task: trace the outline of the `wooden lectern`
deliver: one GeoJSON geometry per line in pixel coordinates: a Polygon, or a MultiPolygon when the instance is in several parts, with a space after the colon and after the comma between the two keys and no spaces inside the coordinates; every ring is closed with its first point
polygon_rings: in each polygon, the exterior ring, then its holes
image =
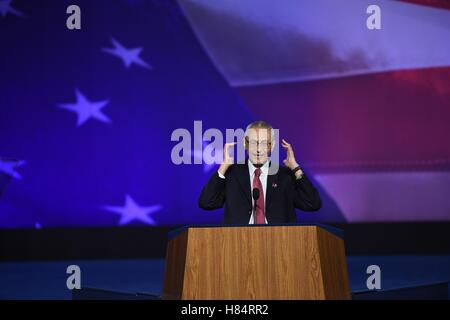
{"type": "Polygon", "coordinates": [[[227,300],[232,299],[240,300],[299,299],[350,299],[350,294],[343,239],[319,226],[284,225],[280,226],[249,226],[187,227],[169,240],[167,251],[163,293],[162,299],[204,300],[209,299],[227,300]]]}

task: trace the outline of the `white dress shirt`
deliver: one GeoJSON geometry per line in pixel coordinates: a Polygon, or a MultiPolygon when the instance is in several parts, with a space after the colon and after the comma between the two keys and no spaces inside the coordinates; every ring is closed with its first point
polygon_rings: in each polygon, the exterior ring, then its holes
{"type": "MultiPolygon", "coordinates": [[[[266,198],[267,184],[267,180],[269,169],[269,161],[265,161],[267,162],[260,168],[261,170],[260,180],[263,188],[264,202],[265,207],[266,205],[266,198]]],[[[252,164],[250,160],[248,162],[248,167],[250,179],[250,184],[251,188],[250,191],[250,195],[252,196],[253,186],[253,180],[255,175],[255,171],[257,168],[252,164]]],[[[254,224],[254,212],[252,212],[249,222],[249,224],[254,224]]],[[[218,173],[219,177],[223,179],[226,177],[219,172],[218,173]]],[[[254,203],[253,196],[252,198],[252,211],[254,207],[254,203]]],[[[267,225],[267,218],[265,218],[265,222],[267,225]]]]}

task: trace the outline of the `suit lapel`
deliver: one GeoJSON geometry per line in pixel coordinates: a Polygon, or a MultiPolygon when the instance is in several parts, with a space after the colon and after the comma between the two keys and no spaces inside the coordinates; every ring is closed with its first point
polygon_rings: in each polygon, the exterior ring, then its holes
{"type": "Polygon", "coordinates": [[[251,189],[250,177],[249,172],[247,161],[245,162],[247,163],[238,166],[240,172],[238,173],[237,178],[242,189],[251,207],[252,202],[251,189]]]}
{"type": "Polygon", "coordinates": [[[270,204],[272,197],[273,193],[277,190],[278,184],[278,171],[277,174],[270,175],[270,173],[267,178],[266,195],[266,204],[265,202],[266,213],[267,215],[267,210],[270,204]]]}

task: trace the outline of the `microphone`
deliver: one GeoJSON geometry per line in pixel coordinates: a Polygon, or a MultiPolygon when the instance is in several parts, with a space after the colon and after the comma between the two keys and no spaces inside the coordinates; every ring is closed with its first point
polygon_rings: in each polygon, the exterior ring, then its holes
{"type": "Polygon", "coordinates": [[[260,196],[260,192],[258,188],[253,188],[252,192],[252,196],[254,201],[254,205],[252,209],[252,213],[255,213],[256,211],[256,203],[260,196]]]}
{"type": "Polygon", "coordinates": [[[258,188],[253,188],[252,194],[253,198],[253,199],[255,202],[259,199],[260,193],[258,188]]]}

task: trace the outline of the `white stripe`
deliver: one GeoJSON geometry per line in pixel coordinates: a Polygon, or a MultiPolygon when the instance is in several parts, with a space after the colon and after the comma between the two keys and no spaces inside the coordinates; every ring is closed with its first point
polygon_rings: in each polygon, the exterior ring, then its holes
{"type": "Polygon", "coordinates": [[[387,71],[394,70],[450,66],[450,10],[440,9],[396,1],[376,0],[317,0],[313,1],[285,0],[276,1],[270,0],[178,0],[187,16],[196,35],[215,64],[229,82],[235,86],[300,81],[387,71]],[[382,30],[368,30],[366,26],[367,15],[366,10],[369,4],[378,4],[381,8],[382,30]]]}

